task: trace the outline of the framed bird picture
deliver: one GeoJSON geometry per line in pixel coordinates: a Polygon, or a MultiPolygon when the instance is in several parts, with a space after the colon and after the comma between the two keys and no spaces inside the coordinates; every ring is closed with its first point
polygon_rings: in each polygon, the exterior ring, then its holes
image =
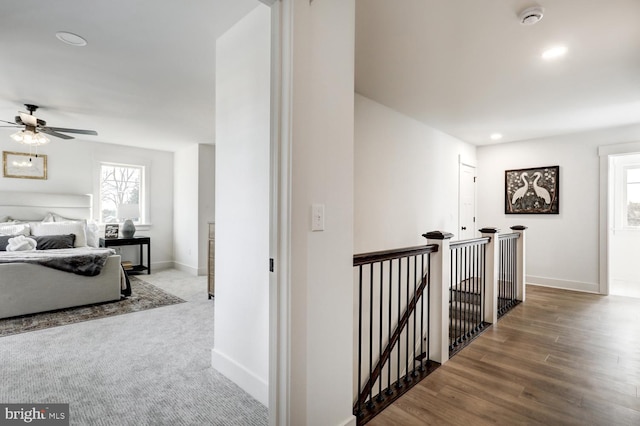
{"type": "Polygon", "coordinates": [[[505,171],[505,214],[559,214],[559,166],[547,166],[534,168],[511,170],[505,171]]]}

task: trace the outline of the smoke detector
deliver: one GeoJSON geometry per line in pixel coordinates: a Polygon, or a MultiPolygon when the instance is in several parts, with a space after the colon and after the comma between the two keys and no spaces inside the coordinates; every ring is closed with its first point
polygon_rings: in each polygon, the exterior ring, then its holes
{"type": "Polygon", "coordinates": [[[531,25],[535,24],[541,20],[543,16],[544,9],[538,6],[534,6],[526,9],[522,11],[519,15],[519,20],[522,25],[531,25]]]}

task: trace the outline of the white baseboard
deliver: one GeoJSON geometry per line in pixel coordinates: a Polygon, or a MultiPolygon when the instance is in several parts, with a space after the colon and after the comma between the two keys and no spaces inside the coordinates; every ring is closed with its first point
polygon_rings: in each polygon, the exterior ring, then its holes
{"type": "Polygon", "coordinates": [[[541,277],[531,276],[527,275],[526,280],[527,285],[532,285],[548,287],[592,293],[600,294],[599,283],[589,283],[541,277]]]}
{"type": "Polygon", "coordinates": [[[340,426],[356,426],[357,424],[357,419],[355,416],[351,416],[351,417],[344,421],[345,422],[340,423],[340,426]]]}
{"type": "Polygon", "coordinates": [[[174,261],[172,266],[176,269],[190,274],[191,275],[196,276],[200,275],[197,273],[199,272],[197,267],[195,267],[174,261]]]}
{"type": "Polygon", "coordinates": [[[269,390],[268,383],[243,366],[214,348],[212,350],[212,367],[221,373],[239,386],[262,404],[268,407],[269,395],[269,390]]]}
{"type": "Polygon", "coordinates": [[[161,261],[159,262],[152,262],[151,265],[151,270],[154,271],[158,271],[163,270],[170,269],[174,268],[174,262],[172,261],[161,261]]]}

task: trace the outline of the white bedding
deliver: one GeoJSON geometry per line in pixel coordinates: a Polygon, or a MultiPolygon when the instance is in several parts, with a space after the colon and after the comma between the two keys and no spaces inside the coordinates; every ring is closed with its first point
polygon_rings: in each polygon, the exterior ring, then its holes
{"type": "Polygon", "coordinates": [[[101,269],[109,255],[115,254],[114,249],[104,248],[92,248],[87,246],[69,249],[36,250],[32,251],[0,251],[0,264],[11,263],[31,263],[49,267],[67,272],[72,272],[80,275],[93,276],[99,274],[101,269]]]}

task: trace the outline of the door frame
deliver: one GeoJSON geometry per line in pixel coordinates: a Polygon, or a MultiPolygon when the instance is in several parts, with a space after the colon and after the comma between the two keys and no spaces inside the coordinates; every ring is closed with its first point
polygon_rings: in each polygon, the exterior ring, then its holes
{"type": "Polygon", "coordinates": [[[291,101],[292,35],[293,27],[292,0],[258,0],[271,8],[271,101],[270,184],[269,253],[271,270],[269,274],[269,407],[269,426],[286,425],[290,423],[289,415],[291,411],[290,396],[290,286],[290,246],[291,224],[290,218],[291,204],[291,125],[291,101]]]}
{"type": "Polygon", "coordinates": [[[614,182],[612,162],[612,156],[635,154],[640,154],[640,142],[622,143],[624,144],[607,145],[598,147],[598,154],[600,158],[600,180],[599,215],[600,219],[599,224],[599,294],[608,295],[610,290],[611,270],[610,271],[611,257],[610,250],[614,216],[612,211],[614,202],[613,198],[614,194],[613,188],[614,182]]]}
{"type": "MultiPolygon", "coordinates": [[[[477,218],[477,186],[475,185],[477,177],[477,169],[476,162],[471,160],[472,159],[465,158],[460,154],[458,160],[458,214],[457,229],[460,233],[462,226],[462,202],[461,198],[462,194],[462,182],[461,175],[463,167],[469,167],[474,169],[474,185],[473,190],[474,194],[473,205],[473,215],[474,219],[477,218]]],[[[474,228],[476,227],[476,223],[474,220],[474,228]]],[[[478,231],[474,229],[474,235],[478,231]]]]}

